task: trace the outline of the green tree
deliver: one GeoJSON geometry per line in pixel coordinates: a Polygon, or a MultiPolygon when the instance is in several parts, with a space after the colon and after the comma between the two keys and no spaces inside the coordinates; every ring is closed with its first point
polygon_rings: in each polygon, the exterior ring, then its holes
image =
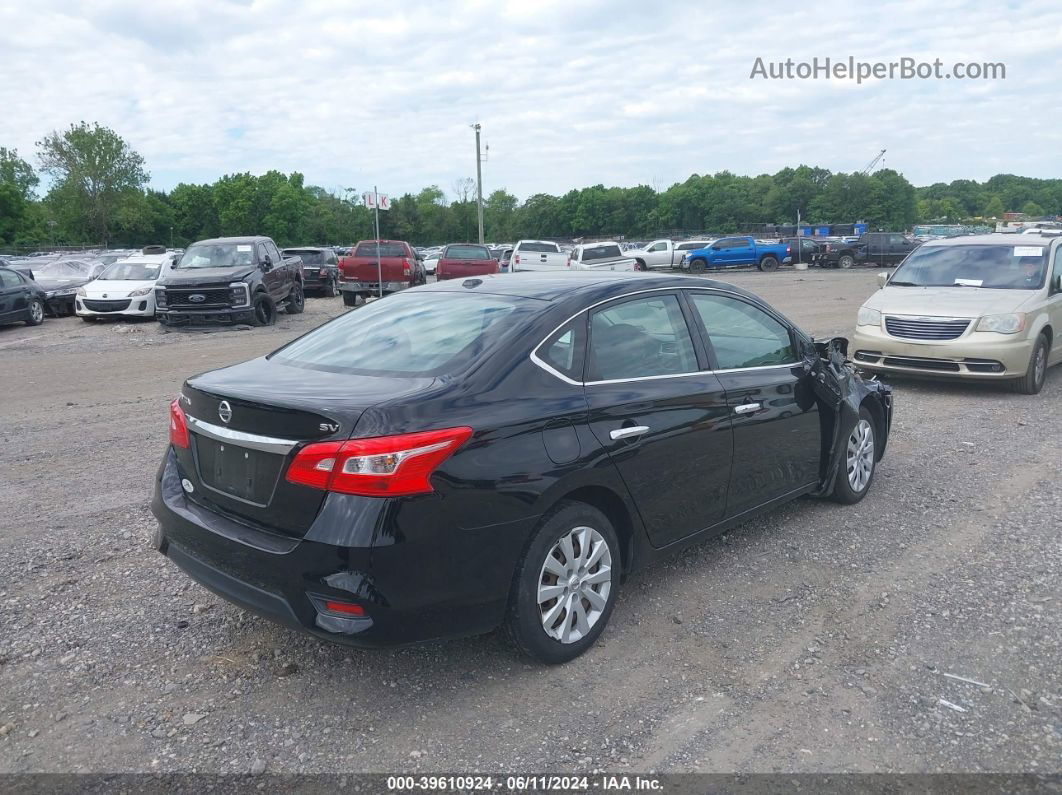
{"type": "Polygon", "coordinates": [[[982,213],[983,217],[990,218],[1002,218],[1005,213],[1005,208],[999,196],[991,196],[985,204],[982,213]]]}
{"type": "Polygon", "coordinates": [[[115,132],[98,124],[89,125],[83,121],[63,132],[54,131],[37,143],[42,169],[56,180],[52,190],[68,215],[75,211],[83,217],[83,223],[103,245],[107,245],[117,209],[127,199],[129,191],[140,191],[149,178],[142,156],[137,153],[115,132]]]}
{"type": "Polygon", "coordinates": [[[1040,205],[1033,201],[1027,201],[1022,206],[1020,212],[1027,216],[1032,216],[1037,217],[1045,215],[1045,211],[1040,205]]]}
{"type": "Polygon", "coordinates": [[[39,184],[39,179],[32,166],[19,156],[17,150],[0,147],[0,184],[8,184],[13,186],[22,199],[29,201],[34,198],[33,192],[35,187],[39,184]]]}

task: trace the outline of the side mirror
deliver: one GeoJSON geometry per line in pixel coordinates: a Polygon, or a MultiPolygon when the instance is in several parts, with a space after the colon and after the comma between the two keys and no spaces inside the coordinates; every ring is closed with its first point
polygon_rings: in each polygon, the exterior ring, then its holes
{"type": "Polygon", "coordinates": [[[877,276],[877,281],[880,290],[886,286],[890,274],[887,272],[880,272],[877,276]]]}
{"type": "Polygon", "coordinates": [[[266,255],[261,264],[260,265],[260,269],[264,272],[268,272],[272,269],[273,265],[270,255],[266,255]]]}
{"type": "Polygon", "coordinates": [[[1062,274],[1058,274],[1054,279],[1054,288],[1056,292],[1062,292],[1062,274]]]}

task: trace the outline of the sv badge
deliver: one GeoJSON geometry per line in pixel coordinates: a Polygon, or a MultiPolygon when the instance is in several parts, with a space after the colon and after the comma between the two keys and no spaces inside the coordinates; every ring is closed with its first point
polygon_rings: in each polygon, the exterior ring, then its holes
{"type": "Polygon", "coordinates": [[[340,427],[340,424],[328,423],[320,423],[319,430],[334,433],[338,431],[340,427]]]}

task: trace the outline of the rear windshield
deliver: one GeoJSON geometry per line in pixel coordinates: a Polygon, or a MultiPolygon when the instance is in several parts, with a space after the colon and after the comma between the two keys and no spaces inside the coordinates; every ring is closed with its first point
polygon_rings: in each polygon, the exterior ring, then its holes
{"type": "Polygon", "coordinates": [[[619,247],[615,245],[607,245],[603,246],[587,247],[583,251],[582,261],[589,261],[599,259],[604,259],[616,257],[620,257],[621,253],[619,247]]]}
{"type": "Polygon", "coordinates": [[[1047,269],[1047,248],[1041,245],[968,245],[926,246],[915,250],[897,270],[889,282],[890,286],[951,287],[977,287],[1001,289],[1038,289],[1044,286],[1047,269]]]}
{"type": "Polygon", "coordinates": [[[517,333],[527,317],[538,311],[542,301],[508,296],[421,292],[389,297],[348,313],[294,341],[271,356],[276,361],[291,365],[334,372],[395,376],[436,376],[456,373],[511,334],[517,333]]]}
{"type": "Polygon", "coordinates": [[[311,265],[322,265],[327,263],[325,252],[316,250],[285,249],[282,253],[286,256],[299,256],[304,264],[311,265]]]}
{"type": "Polygon", "coordinates": [[[385,243],[379,243],[379,252],[376,243],[362,243],[357,246],[354,256],[361,257],[370,257],[374,258],[379,254],[380,257],[404,257],[408,256],[405,246],[400,243],[385,243]]]}
{"type": "Polygon", "coordinates": [[[491,258],[489,251],[484,247],[469,245],[452,245],[447,247],[444,256],[447,259],[478,259],[487,260],[491,258]]]}
{"type": "Polygon", "coordinates": [[[560,250],[556,244],[540,242],[523,242],[518,245],[519,250],[523,252],[541,252],[556,253],[560,250]]]}

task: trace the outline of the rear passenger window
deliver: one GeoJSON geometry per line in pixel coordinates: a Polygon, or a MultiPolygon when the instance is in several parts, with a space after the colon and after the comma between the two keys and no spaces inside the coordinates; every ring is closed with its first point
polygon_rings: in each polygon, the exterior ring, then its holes
{"type": "Polygon", "coordinates": [[[598,311],[592,315],[590,349],[590,380],[617,380],[688,373],[697,371],[698,367],[689,330],[676,297],[671,295],[629,300],[598,311]]]}
{"type": "Polygon", "coordinates": [[[690,298],[707,331],[720,369],[736,369],[793,363],[797,361],[787,327],[755,306],[737,299],[706,293],[692,293],[690,298]]]}
{"type": "Polygon", "coordinates": [[[585,344],[586,320],[585,315],[580,315],[556,332],[539,347],[537,354],[540,359],[555,370],[575,381],[582,381],[585,344]]]}

